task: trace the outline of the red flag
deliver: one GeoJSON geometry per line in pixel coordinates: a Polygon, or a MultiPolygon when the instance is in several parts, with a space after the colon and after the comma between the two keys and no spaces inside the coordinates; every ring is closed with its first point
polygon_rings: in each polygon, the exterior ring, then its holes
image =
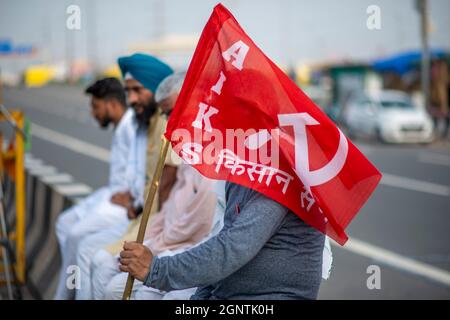
{"type": "Polygon", "coordinates": [[[381,178],[381,174],[334,124],[251,40],[228,10],[219,3],[215,8],[203,31],[186,76],[184,84],[170,118],[165,135],[172,143],[174,151],[204,175],[211,178],[231,181],[258,191],[289,208],[308,224],[325,233],[342,245],[349,239],[344,230],[370,196],[381,178]]]}

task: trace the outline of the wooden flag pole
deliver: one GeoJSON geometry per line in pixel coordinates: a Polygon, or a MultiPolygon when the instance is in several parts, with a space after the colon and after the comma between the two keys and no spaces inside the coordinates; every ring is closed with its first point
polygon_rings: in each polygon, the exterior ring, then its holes
{"type": "MultiPolygon", "coordinates": [[[[155,170],[152,180],[151,185],[146,198],[143,210],[142,217],[137,237],[136,242],[142,244],[144,239],[145,232],[150,215],[155,196],[158,189],[159,183],[161,177],[165,162],[166,156],[170,142],[162,135],[162,142],[160,154],[155,170]]],[[[129,300],[131,295],[132,290],[134,281],[134,277],[129,274],[127,280],[126,286],[123,295],[123,300],[129,300]]]]}

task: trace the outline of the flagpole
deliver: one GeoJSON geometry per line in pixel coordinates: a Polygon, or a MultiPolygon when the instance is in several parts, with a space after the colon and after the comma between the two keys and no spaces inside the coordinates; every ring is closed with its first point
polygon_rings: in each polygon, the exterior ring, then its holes
{"type": "MultiPolygon", "coordinates": [[[[165,162],[166,155],[170,144],[169,140],[162,136],[162,142],[159,159],[155,169],[150,188],[147,195],[144,206],[141,220],[136,242],[142,244],[144,239],[145,232],[150,215],[155,196],[159,185],[159,181],[161,177],[165,162]]],[[[128,275],[126,286],[123,295],[123,300],[129,300],[131,295],[132,290],[134,281],[134,277],[129,274],[128,275]]]]}

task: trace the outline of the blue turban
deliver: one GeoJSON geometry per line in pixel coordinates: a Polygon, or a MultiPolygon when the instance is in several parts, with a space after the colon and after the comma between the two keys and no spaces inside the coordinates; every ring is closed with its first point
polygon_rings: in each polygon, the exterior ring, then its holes
{"type": "Polygon", "coordinates": [[[137,53],[130,56],[121,57],[117,60],[122,73],[123,77],[128,73],[136,80],[142,84],[146,88],[155,93],[160,82],[173,73],[173,70],[166,64],[155,57],[149,55],[137,53]]]}

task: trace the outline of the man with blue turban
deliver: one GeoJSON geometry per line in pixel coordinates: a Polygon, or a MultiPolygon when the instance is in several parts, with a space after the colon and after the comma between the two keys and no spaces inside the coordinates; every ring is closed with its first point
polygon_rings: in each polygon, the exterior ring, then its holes
{"type": "MultiPolygon", "coordinates": [[[[157,110],[154,94],[160,82],[174,72],[167,64],[152,56],[143,54],[135,54],[130,56],[118,58],[118,63],[123,75],[128,104],[132,107],[135,113],[135,120],[137,128],[135,143],[130,149],[127,178],[130,187],[128,191],[115,193],[111,199],[113,203],[124,208],[129,222],[125,225],[121,224],[109,229],[101,230],[97,233],[90,235],[81,241],[78,248],[76,261],[80,269],[80,287],[75,294],[77,299],[92,299],[90,276],[92,259],[97,251],[105,247],[113,255],[119,253],[124,240],[135,240],[139,226],[145,197],[147,193],[158,161],[161,144],[161,136],[165,131],[166,121],[157,110]]],[[[174,156],[168,156],[159,187],[159,192],[156,196],[152,211],[156,212],[167,197],[175,181],[178,162],[173,162],[174,156]]]]}

